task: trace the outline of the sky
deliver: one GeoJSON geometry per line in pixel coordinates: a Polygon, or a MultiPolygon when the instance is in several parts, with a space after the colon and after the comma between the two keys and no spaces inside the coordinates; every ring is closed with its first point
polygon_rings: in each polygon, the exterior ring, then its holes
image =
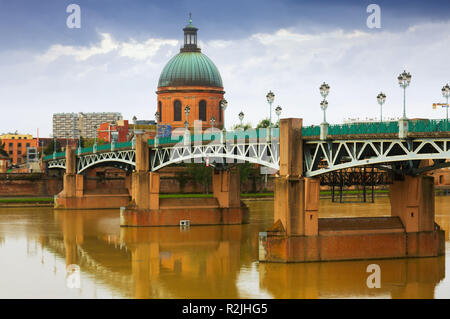
{"type": "Polygon", "coordinates": [[[324,81],[330,85],[328,100],[327,121],[335,125],[347,119],[380,118],[380,109],[375,96],[381,91],[387,95],[382,117],[395,118],[402,116],[403,91],[398,85],[396,77],[405,69],[412,74],[411,84],[406,90],[406,111],[409,118],[445,118],[445,109],[433,110],[432,103],[444,102],[440,88],[450,81],[450,66],[447,62],[450,49],[450,1],[382,0],[365,1],[333,0],[307,1],[281,0],[277,1],[253,0],[174,0],[170,1],[136,0],[13,0],[0,0],[0,133],[13,132],[26,133],[46,137],[52,135],[52,114],[60,112],[121,112],[125,119],[153,119],[156,108],[156,92],[159,76],[164,66],[179,50],[182,45],[184,27],[191,11],[194,25],[199,28],[198,37],[201,49],[217,66],[221,74],[228,103],[225,118],[227,127],[239,123],[238,112],[245,112],[245,121],[255,125],[270,114],[265,96],[270,89],[275,93],[274,109],[279,104],[282,108],[282,117],[302,117],[305,125],[318,125],[322,120],[319,87],[324,81]],[[65,11],[70,4],[78,4],[81,10],[80,28],[67,28],[67,19],[71,13],[65,11]],[[380,7],[380,28],[369,28],[366,21],[373,13],[366,10],[371,3],[380,7]]]}

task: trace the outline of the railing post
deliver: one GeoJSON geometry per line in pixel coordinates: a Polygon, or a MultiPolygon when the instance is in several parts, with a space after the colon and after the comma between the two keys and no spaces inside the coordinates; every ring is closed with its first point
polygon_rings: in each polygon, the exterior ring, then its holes
{"type": "Polygon", "coordinates": [[[115,142],[113,139],[111,142],[111,151],[114,151],[115,149],[115,142]]]}
{"type": "Polygon", "coordinates": [[[399,121],[399,137],[400,139],[404,139],[407,138],[408,130],[408,119],[404,118],[401,118],[399,121]]]}
{"type": "Polygon", "coordinates": [[[328,136],[328,130],[329,124],[325,122],[320,124],[320,139],[322,140],[326,140],[328,136]]]}

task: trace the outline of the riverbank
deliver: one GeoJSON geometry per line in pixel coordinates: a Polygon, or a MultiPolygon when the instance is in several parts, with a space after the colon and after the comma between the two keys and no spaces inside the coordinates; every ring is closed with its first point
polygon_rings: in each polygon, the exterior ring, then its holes
{"type": "MultiPolygon", "coordinates": [[[[0,207],[53,207],[54,203],[54,197],[21,197],[15,196],[13,197],[0,197],[0,207]]],[[[269,200],[273,200],[274,192],[266,192],[264,193],[241,193],[241,199],[246,201],[269,200]]],[[[160,198],[212,198],[213,194],[188,193],[186,194],[160,194],[160,198]]],[[[343,199],[355,199],[362,200],[363,194],[362,190],[344,190],[342,196],[343,199]]],[[[374,198],[389,197],[389,190],[375,190],[374,198]]],[[[332,194],[330,190],[320,191],[320,199],[332,199],[332,194]]],[[[448,196],[448,191],[437,189],[435,194],[438,196],[448,196]]],[[[370,201],[372,195],[371,192],[367,191],[366,196],[367,201],[370,201]]],[[[339,202],[339,192],[335,191],[335,202],[339,202]]]]}

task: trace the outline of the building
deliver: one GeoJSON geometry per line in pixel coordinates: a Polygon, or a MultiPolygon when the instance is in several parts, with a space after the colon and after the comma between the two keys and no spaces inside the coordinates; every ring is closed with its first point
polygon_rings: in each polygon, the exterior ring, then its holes
{"type": "Polygon", "coordinates": [[[6,173],[8,169],[9,165],[9,157],[1,153],[0,154],[0,173],[6,173]]]}
{"type": "MultiPolygon", "coordinates": [[[[27,162],[27,153],[30,148],[37,148],[37,140],[32,135],[24,134],[4,134],[0,136],[0,142],[4,143],[5,146],[4,149],[7,152],[12,164],[15,165],[19,165],[27,162]]],[[[36,153],[35,149],[32,153],[36,153]]]]}
{"type": "Polygon", "coordinates": [[[159,79],[157,91],[157,107],[161,124],[171,125],[172,129],[183,128],[186,120],[185,109],[187,105],[191,108],[188,117],[189,127],[192,128],[195,120],[201,120],[203,129],[211,126],[210,121],[213,116],[215,120],[215,127],[223,128],[223,113],[221,107],[221,102],[224,97],[224,90],[221,77],[217,68],[214,64],[201,50],[197,45],[197,34],[198,28],[192,25],[192,19],[184,29],[184,44],[179,53],[170,60],[163,69],[159,79]]]}
{"type": "Polygon", "coordinates": [[[120,113],[115,112],[83,113],[79,113],[57,113],[53,114],[53,137],[71,139],[76,139],[80,137],[87,138],[95,138],[97,129],[101,123],[109,122],[114,123],[119,120],[124,119],[120,113]]]}
{"type": "Polygon", "coordinates": [[[98,129],[98,133],[97,137],[109,143],[112,139],[116,142],[124,142],[128,141],[129,137],[129,129],[128,120],[120,120],[113,124],[108,122],[104,123],[101,123],[98,129]]]}

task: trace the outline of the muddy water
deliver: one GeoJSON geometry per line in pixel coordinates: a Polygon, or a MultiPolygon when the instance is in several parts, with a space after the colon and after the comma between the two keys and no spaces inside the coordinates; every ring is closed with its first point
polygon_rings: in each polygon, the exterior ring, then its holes
{"type": "MultiPolygon", "coordinates": [[[[175,227],[143,228],[119,228],[119,211],[54,211],[50,208],[0,208],[0,298],[351,298],[450,298],[450,277],[447,273],[446,263],[450,248],[447,242],[446,257],[410,259],[292,264],[276,264],[258,263],[258,232],[266,229],[273,223],[273,202],[269,200],[246,202],[250,208],[251,223],[246,225],[232,226],[201,226],[182,229],[175,227]],[[366,271],[367,265],[377,263],[381,270],[381,288],[369,289],[365,283],[369,275],[366,271]]],[[[321,200],[320,217],[369,216],[389,215],[390,208],[388,198],[377,198],[375,203],[366,204],[356,203],[333,204],[328,200],[321,200]]],[[[450,227],[450,197],[436,197],[436,221],[446,232],[448,242],[450,227]]]]}

